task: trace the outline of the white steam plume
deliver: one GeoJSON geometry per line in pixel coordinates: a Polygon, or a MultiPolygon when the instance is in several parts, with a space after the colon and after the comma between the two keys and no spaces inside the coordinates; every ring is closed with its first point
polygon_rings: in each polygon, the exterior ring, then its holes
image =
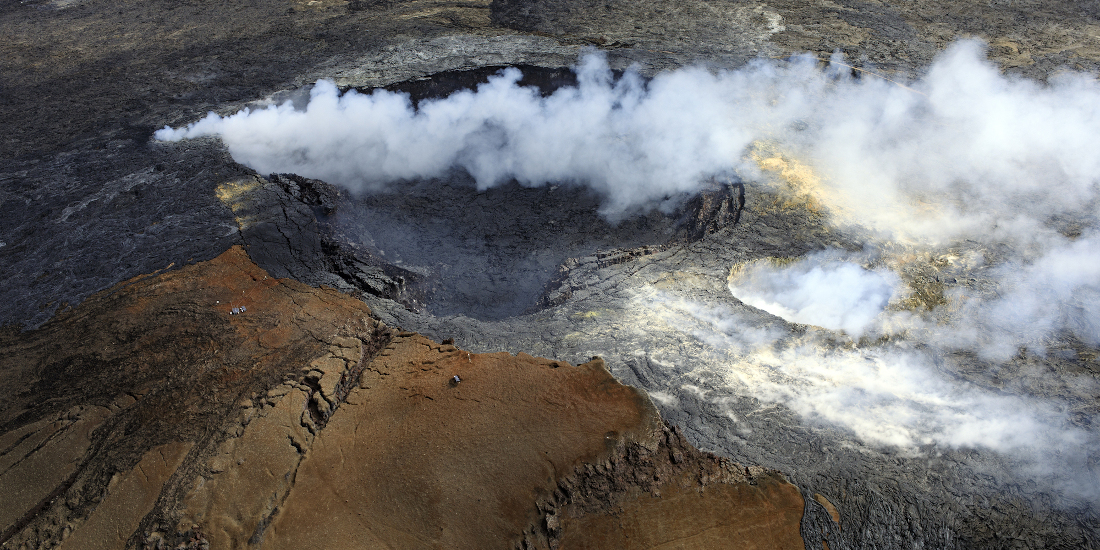
{"type": "Polygon", "coordinates": [[[973,266],[958,271],[963,276],[978,275],[988,290],[984,292],[962,285],[950,286],[945,290],[945,302],[929,312],[887,309],[887,305],[912,293],[897,275],[885,268],[865,269],[862,265],[875,262],[865,254],[850,254],[839,251],[823,251],[781,265],[763,260],[736,267],[729,277],[729,290],[740,301],[794,323],[801,323],[844,332],[854,340],[867,334],[903,336],[945,349],[971,350],[984,360],[1004,362],[1024,350],[1043,355],[1051,337],[1074,336],[1088,346],[1100,346],[1100,238],[1091,232],[1078,238],[1053,241],[1034,258],[1021,258],[1019,253],[998,259],[996,264],[973,266]]]}
{"type": "Polygon", "coordinates": [[[1034,258],[1010,258],[990,269],[989,276],[996,286],[996,296],[987,298],[964,288],[956,289],[948,295],[954,309],[946,320],[936,324],[921,323],[916,334],[946,347],[975,350],[982,358],[997,361],[1006,361],[1023,348],[1041,354],[1045,353],[1046,341],[1053,336],[1071,334],[1090,347],[1100,345],[1100,237],[1092,230],[1078,238],[1053,240],[1034,258]]]}
{"type": "MultiPolygon", "coordinates": [[[[1087,466],[1090,455],[1100,448],[1097,436],[1070,423],[1065,400],[1014,394],[947,376],[936,365],[935,350],[913,346],[905,342],[866,346],[835,346],[827,332],[811,330],[801,335],[763,324],[758,314],[695,301],[652,290],[637,293],[635,315],[628,324],[644,332],[649,327],[665,327],[690,335],[705,347],[679,359],[720,375],[733,392],[751,395],[767,403],[782,403],[808,420],[844,427],[865,443],[911,451],[928,444],[943,448],[984,448],[1013,456],[1025,474],[1050,481],[1068,496],[1094,498],[1100,493],[1100,482],[1087,466]]],[[[1084,380],[1073,393],[1088,395],[1096,392],[1096,381],[1084,380]]],[[[727,392],[721,391],[713,399],[719,406],[727,392]]]]}
{"type": "MultiPolygon", "coordinates": [[[[632,72],[615,82],[603,55],[587,55],[577,68],[578,87],[562,89],[543,99],[535,89],[517,86],[521,72],[508,68],[474,91],[462,91],[440,100],[422,102],[415,111],[406,95],[381,90],[365,95],[350,91],[342,95],[330,81],[318,81],[304,110],[297,110],[289,103],[256,111],[246,110],[225,118],[213,114],[181,130],[163,129],[155,133],[158,140],[176,140],[207,135],[220,135],[237,161],[263,172],[292,172],[357,189],[376,188],[390,181],[439,176],[456,166],[467,170],[484,189],[514,178],[528,186],[567,181],[582,182],[605,194],[604,212],[618,212],[671,195],[696,190],[702,177],[730,169],[754,136],[739,124],[714,122],[753,119],[766,115],[766,99],[748,87],[734,85],[746,75],[717,76],[698,68],[665,74],[646,84],[632,72]]],[[[793,65],[785,71],[812,71],[809,66],[793,65]]]]}
{"type": "Polygon", "coordinates": [[[740,269],[736,277],[731,276],[729,284],[731,292],[744,303],[758,308],[792,322],[810,324],[834,330],[841,330],[857,339],[870,327],[897,291],[899,280],[897,275],[885,269],[869,270],[827,252],[816,254],[781,268],[766,262],[756,262],[740,269]]]}
{"type": "Polygon", "coordinates": [[[1100,88],[1092,77],[1066,74],[1046,85],[1005,77],[983,58],[981,43],[969,41],[954,45],[932,65],[924,79],[904,87],[876,78],[853,79],[844,66],[835,63],[822,72],[812,57],[781,63],[760,60],[737,70],[714,73],[695,67],[663,73],[646,82],[630,71],[615,81],[602,54],[587,54],[577,67],[579,86],[563,88],[543,99],[534,89],[517,86],[520,71],[509,68],[474,91],[463,91],[413,108],[406,95],[379,90],[367,95],[350,91],[342,95],[330,81],[317,82],[303,111],[289,103],[223,117],[213,114],[182,129],[163,128],[155,136],[163,141],[218,134],[236,159],[262,172],[293,172],[357,189],[371,189],[396,180],[438,176],[457,166],[470,172],[483,189],[514,177],[525,186],[570,181],[589,185],[606,195],[605,211],[613,214],[697,188],[707,176],[735,171],[753,172],[744,160],[746,149],[755,140],[771,140],[804,156],[826,177],[831,204],[857,215],[861,223],[919,238],[947,239],[978,231],[1021,236],[1034,230],[1029,210],[1081,212],[1095,206],[1100,160],[1092,145],[1100,141],[1100,88]],[[919,212],[909,206],[916,197],[930,206],[919,212]]]}
{"type": "Polygon", "coordinates": [[[646,314],[689,334],[723,357],[730,380],[766,402],[782,402],[805,416],[847,427],[869,443],[907,447],[933,443],[954,447],[984,447],[1005,452],[1022,450],[1041,442],[1055,446],[1079,444],[1086,440],[1084,432],[1067,424],[1064,411],[1042,400],[1016,396],[945,378],[938,373],[928,352],[889,345],[866,348],[835,347],[824,342],[825,334],[811,332],[797,337],[774,327],[760,327],[760,321],[722,306],[706,305],[657,292],[639,295],[639,304],[646,314]]]}

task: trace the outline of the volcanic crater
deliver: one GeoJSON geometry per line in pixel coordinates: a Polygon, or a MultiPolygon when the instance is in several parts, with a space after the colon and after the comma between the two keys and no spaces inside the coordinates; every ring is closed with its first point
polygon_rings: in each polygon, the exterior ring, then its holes
{"type": "MultiPolygon", "coordinates": [[[[710,75],[743,67],[793,68],[804,51],[820,66],[838,51],[846,56],[833,84],[877,82],[903,104],[927,91],[918,81],[957,38],[985,39],[995,85],[1030,89],[1036,102],[1070,73],[1094,74],[1100,65],[1096,6],[1075,2],[674,2],[369,2],[260,0],[249,5],[84,0],[9,3],[0,8],[3,142],[0,193],[0,388],[0,542],[6,548],[355,547],[659,547],[663,544],[813,548],[1083,548],[1097,545],[1097,352],[1087,305],[1095,289],[1085,269],[1096,227],[1093,195],[1056,192],[1058,224],[1022,224],[1038,238],[1011,242],[1011,220],[1035,221],[1044,193],[1014,195],[1012,184],[1046,177],[1005,178],[968,213],[995,213],[968,240],[940,246],[882,242],[876,232],[847,222],[891,221],[888,207],[852,216],[803,157],[766,140],[746,149],[753,176],[704,178],[699,193],[668,194],[664,202],[608,219],[603,195],[568,180],[530,188],[512,180],[484,189],[463,169],[357,194],[302,174],[260,172],[239,163],[216,136],[168,144],[151,139],[152,130],[292,98],[299,109],[314,82],[328,78],[342,92],[403,91],[414,106],[483,84],[506,67],[517,67],[541,98],[579,82],[571,68],[592,47],[605,53],[613,80],[634,69],[643,79],[692,65],[710,75]],[[791,280],[859,281],[878,269],[897,272],[899,295],[875,294],[876,309],[916,322],[907,332],[851,334],[791,321],[741,302],[731,291],[745,265],[791,280]],[[973,344],[965,339],[1008,324],[1032,340],[973,344]],[[1086,281],[1061,298],[1056,283],[1079,275],[1086,281]],[[1044,280],[1044,265],[1069,266],[1044,280]]],[[[917,205],[951,228],[951,185],[917,205]]],[[[901,132],[869,146],[903,142],[915,132],[901,132]]],[[[1020,166],[1032,147],[996,166],[1020,166]]],[[[857,119],[862,105],[851,103],[844,118],[857,119]]],[[[822,128],[797,121],[799,136],[822,128]]],[[[763,299],[786,303],[765,284],[763,299]]]]}

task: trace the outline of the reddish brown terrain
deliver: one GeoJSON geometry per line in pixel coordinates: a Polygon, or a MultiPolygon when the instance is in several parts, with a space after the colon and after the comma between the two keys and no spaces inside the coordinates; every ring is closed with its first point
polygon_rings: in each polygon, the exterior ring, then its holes
{"type": "Polygon", "coordinates": [[[213,259],[164,273],[132,279],[95,295],[35,331],[5,334],[0,361],[0,384],[22,390],[5,396],[0,409],[0,489],[7,496],[0,505],[3,548],[252,548],[721,548],[802,548],[799,527],[804,505],[799,491],[776,472],[747,468],[692,448],[677,430],[666,427],[646,395],[615,380],[599,358],[578,366],[519,354],[474,354],[375,322],[363,302],[335,291],[268,276],[238,246],[213,259]]]}

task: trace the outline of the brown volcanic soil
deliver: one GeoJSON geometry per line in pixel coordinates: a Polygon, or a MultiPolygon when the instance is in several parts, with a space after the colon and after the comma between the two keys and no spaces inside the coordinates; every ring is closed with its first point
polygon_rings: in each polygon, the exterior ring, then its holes
{"type": "Polygon", "coordinates": [[[341,336],[357,340],[368,357],[389,339],[389,333],[370,318],[367,307],[333,290],[316,289],[292,280],[275,280],[254,265],[240,248],[234,248],[213,260],[160,275],[133,279],[96,295],[37,330],[21,334],[7,333],[0,349],[0,384],[9,389],[0,403],[0,431],[6,434],[0,446],[5,462],[0,477],[3,488],[15,488],[18,498],[4,499],[0,531],[8,547],[18,547],[17,541],[49,540],[58,537],[65,526],[84,517],[94,509],[114,475],[130,471],[152,448],[179,443],[194,445],[182,467],[173,474],[164,495],[182,491],[202,456],[224,436],[227,418],[235,417],[240,401],[290,379],[301,379],[311,360],[324,354],[341,336]],[[231,315],[232,307],[247,307],[246,314],[231,315]]]}
{"type": "Polygon", "coordinates": [[[330,547],[382,547],[395,542],[407,547],[475,548],[497,546],[515,536],[531,520],[537,493],[553,490],[556,480],[571,470],[577,460],[596,460],[624,439],[650,444],[658,416],[640,392],[616,382],[598,360],[577,367],[507,353],[476,355],[411,334],[396,339],[369,365],[339,414],[326,426],[298,471],[295,487],[265,538],[267,548],[330,547]]]}
{"type": "Polygon", "coordinates": [[[5,334],[0,359],[0,383],[19,390],[0,403],[0,527],[4,549],[60,545],[65,548],[183,547],[484,548],[526,544],[536,547],[588,547],[603,539],[612,547],[649,548],[689,540],[694,548],[726,547],[731,539],[772,548],[802,548],[799,527],[804,502],[798,490],[776,473],[742,466],[696,450],[663,424],[647,396],[614,380],[599,358],[580,366],[508,353],[474,354],[409,333],[398,333],[371,319],[364,303],[333,290],[270,277],[236,247],[214,259],[163,274],[133,279],[96,295],[35,331],[5,334]],[[630,536],[633,546],[614,541],[630,536]]]}

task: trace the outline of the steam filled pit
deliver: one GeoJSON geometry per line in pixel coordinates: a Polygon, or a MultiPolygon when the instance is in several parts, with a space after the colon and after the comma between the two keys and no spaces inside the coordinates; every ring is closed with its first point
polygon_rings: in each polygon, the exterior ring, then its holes
{"type": "Polygon", "coordinates": [[[1003,77],[974,43],[962,42],[946,51],[913,83],[854,76],[848,65],[805,58],[757,62],[729,72],[687,67],[650,76],[612,70],[604,55],[583,56],[574,70],[491,68],[391,86],[388,90],[343,90],[323,80],[293,101],[159,131],[162,141],[218,135],[236,160],[263,174],[295,174],[343,189],[317,214],[331,261],[383,321],[476,351],[525,352],[579,363],[601,355],[617,378],[645,389],[663,413],[703,449],[787,472],[809,498],[802,531],[808,548],[988,548],[1058,539],[1081,545],[1100,533],[1097,418],[1100,329],[1100,231],[1094,144],[1100,140],[1100,87],[1084,74],[1042,84],[1003,77]],[[838,526],[823,502],[842,510],[838,526]]]}
{"type": "MultiPolygon", "coordinates": [[[[528,180],[524,186],[513,178],[496,179],[489,188],[462,169],[450,169],[437,177],[404,179],[396,182],[360,183],[341,195],[332,215],[321,218],[338,242],[372,262],[400,268],[405,305],[436,316],[461,315],[480,320],[499,320],[535,310],[548,291],[553,291],[566,260],[644,247],[656,250],[672,243],[685,244],[736,220],[744,187],[736,176],[713,177],[685,192],[674,189],[650,202],[629,203],[617,210],[605,210],[607,195],[571,177],[553,183],[528,180]]],[[[434,101],[454,101],[501,77],[507,67],[487,67],[463,71],[450,71],[377,89],[346,90],[361,97],[393,93],[415,110],[434,101]]],[[[531,97],[550,98],[561,88],[576,89],[578,78],[572,69],[519,66],[522,76],[515,81],[516,89],[531,97]]],[[[310,103],[310,88],[277,95],[275,101],[290,101],[299,112],[310,103]]],[[[607,73],[608,82],[623,78],[621,70],[607,73]]],[[[492,121],[485,121],[482,134],[493,134],[492,121]]],[[[532,157],[542,156],[536,145],[532,157]]]]}

